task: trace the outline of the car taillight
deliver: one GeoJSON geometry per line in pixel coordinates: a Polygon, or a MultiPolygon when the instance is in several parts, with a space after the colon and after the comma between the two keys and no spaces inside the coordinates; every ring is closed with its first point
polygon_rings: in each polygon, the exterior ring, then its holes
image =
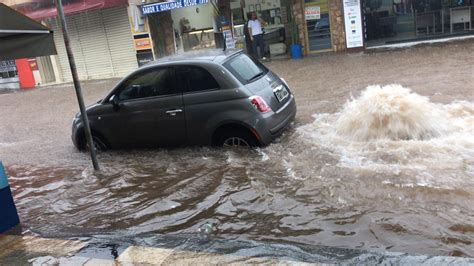
{"type": "Polygon", "coordinates": [[[258,96],[250,96],[249,99],[253,106],[260,112],[265,113],[271,111],[271,109],[262,97],[258,96]]]}

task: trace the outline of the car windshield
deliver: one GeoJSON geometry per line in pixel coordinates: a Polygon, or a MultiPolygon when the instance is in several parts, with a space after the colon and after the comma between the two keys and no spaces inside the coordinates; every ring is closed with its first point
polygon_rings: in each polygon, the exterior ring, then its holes
{"type": "Polygon", "coordinates": [[[257,61],[244,54],[240,54],[227,62],[223,65],[243,84],[247,84],[259,79],[261,77],[265,75],[269,71],[264,65],[257,61]]]}

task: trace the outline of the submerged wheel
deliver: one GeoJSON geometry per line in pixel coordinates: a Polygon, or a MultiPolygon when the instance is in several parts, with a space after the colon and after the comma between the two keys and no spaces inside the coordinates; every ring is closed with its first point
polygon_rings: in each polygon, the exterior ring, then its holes
{"type": "Polygon", "coordinates": [[[100,137],[96,136],[93,135],[93,141],[94,149],[97,151],[103,151],[107,150],[107,146],[103,140],[100,137]]]}
{"type": "MultiPolygon", "coordinates": [[[[92,136],[94,148],[97,151],[105,151],[109,148],[108,147],[105,141],[100,137],[94,134],[92,136]]],[[[89,149],[89,145],[88,144],[85,136],[82,136],[81,140],[80,149],[84,151],[89,149]]]]}
{"type": "Polygon", "coordinates": [[[228,147],[254,147],[258,146],[258,142],[256,138],[251,133],[246,130],[240,129],[226,129],[219,134],[218,140],[216,144],[219,146],[228,147]]]}

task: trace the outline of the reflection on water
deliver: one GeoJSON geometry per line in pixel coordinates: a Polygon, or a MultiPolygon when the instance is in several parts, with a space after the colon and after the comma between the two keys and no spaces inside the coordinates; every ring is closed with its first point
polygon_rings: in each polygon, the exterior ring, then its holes
{"type": "MultiPolygon", "coordinates": [[[[213,231],[218,237],[286,241],[354,248],[376,248],[427,254],[473,256],[474,220],[474,103],[458,102],[446,105],[433,104],[401,88],[401,93],[388,90],[387,98],[416,103],[416,119],[396,122],[382,119],[382,124],[415,127],[416,136],[410,136],[406,127],[400,138],[394,138],[397,128],[380,127],[387,135],[378,134],[352,139],[349,131],[354,130],[360,133],[372,109],[365,113],[346,111],[359,102],[376,105],[368,95],[379,95],[380,91],[367,91],[361,97],[346,105],[340,113],[315,115],[315,122],[305,125],[296,125],[279,140],[268,147],[255,150],[236,150],[205,148],[129,152],[119,151],[100,154],[103,172],[95,173],[89,168],[8,165],[8,170],[23,225],[40,234],[90,235],[106,233],[150,234],[197,233],[206,223],[214,225],[213,231]],[[418,113],[427,110],[436,110],[427,114],[418,113]],[[422,131],[431,125],[435,130],[422,131]],[[439,126],[435,120],[440,119],[444,124],[439,126]],[[348,130],[344,123],[351,124],[352,129],[348,130]]],[[[396,101],[379,108],[396,107],[396,101]]],[[[388,109],[384,109],[394,117],[399,115],[388,109]]]]}

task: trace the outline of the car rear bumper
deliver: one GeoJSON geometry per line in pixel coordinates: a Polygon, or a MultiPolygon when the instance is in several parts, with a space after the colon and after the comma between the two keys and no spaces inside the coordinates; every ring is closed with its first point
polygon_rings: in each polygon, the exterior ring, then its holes
{"type": "Polygon", "coordinates": [[[267,145],[282,134],[294,120],[297,112],[296,103],[293,95],[292,94],[290,100],[281,108],[275,112],[272,113],[268,116],[263,118],[256,129],[260,136],[260,143],[263,145],[267,145]]]}

